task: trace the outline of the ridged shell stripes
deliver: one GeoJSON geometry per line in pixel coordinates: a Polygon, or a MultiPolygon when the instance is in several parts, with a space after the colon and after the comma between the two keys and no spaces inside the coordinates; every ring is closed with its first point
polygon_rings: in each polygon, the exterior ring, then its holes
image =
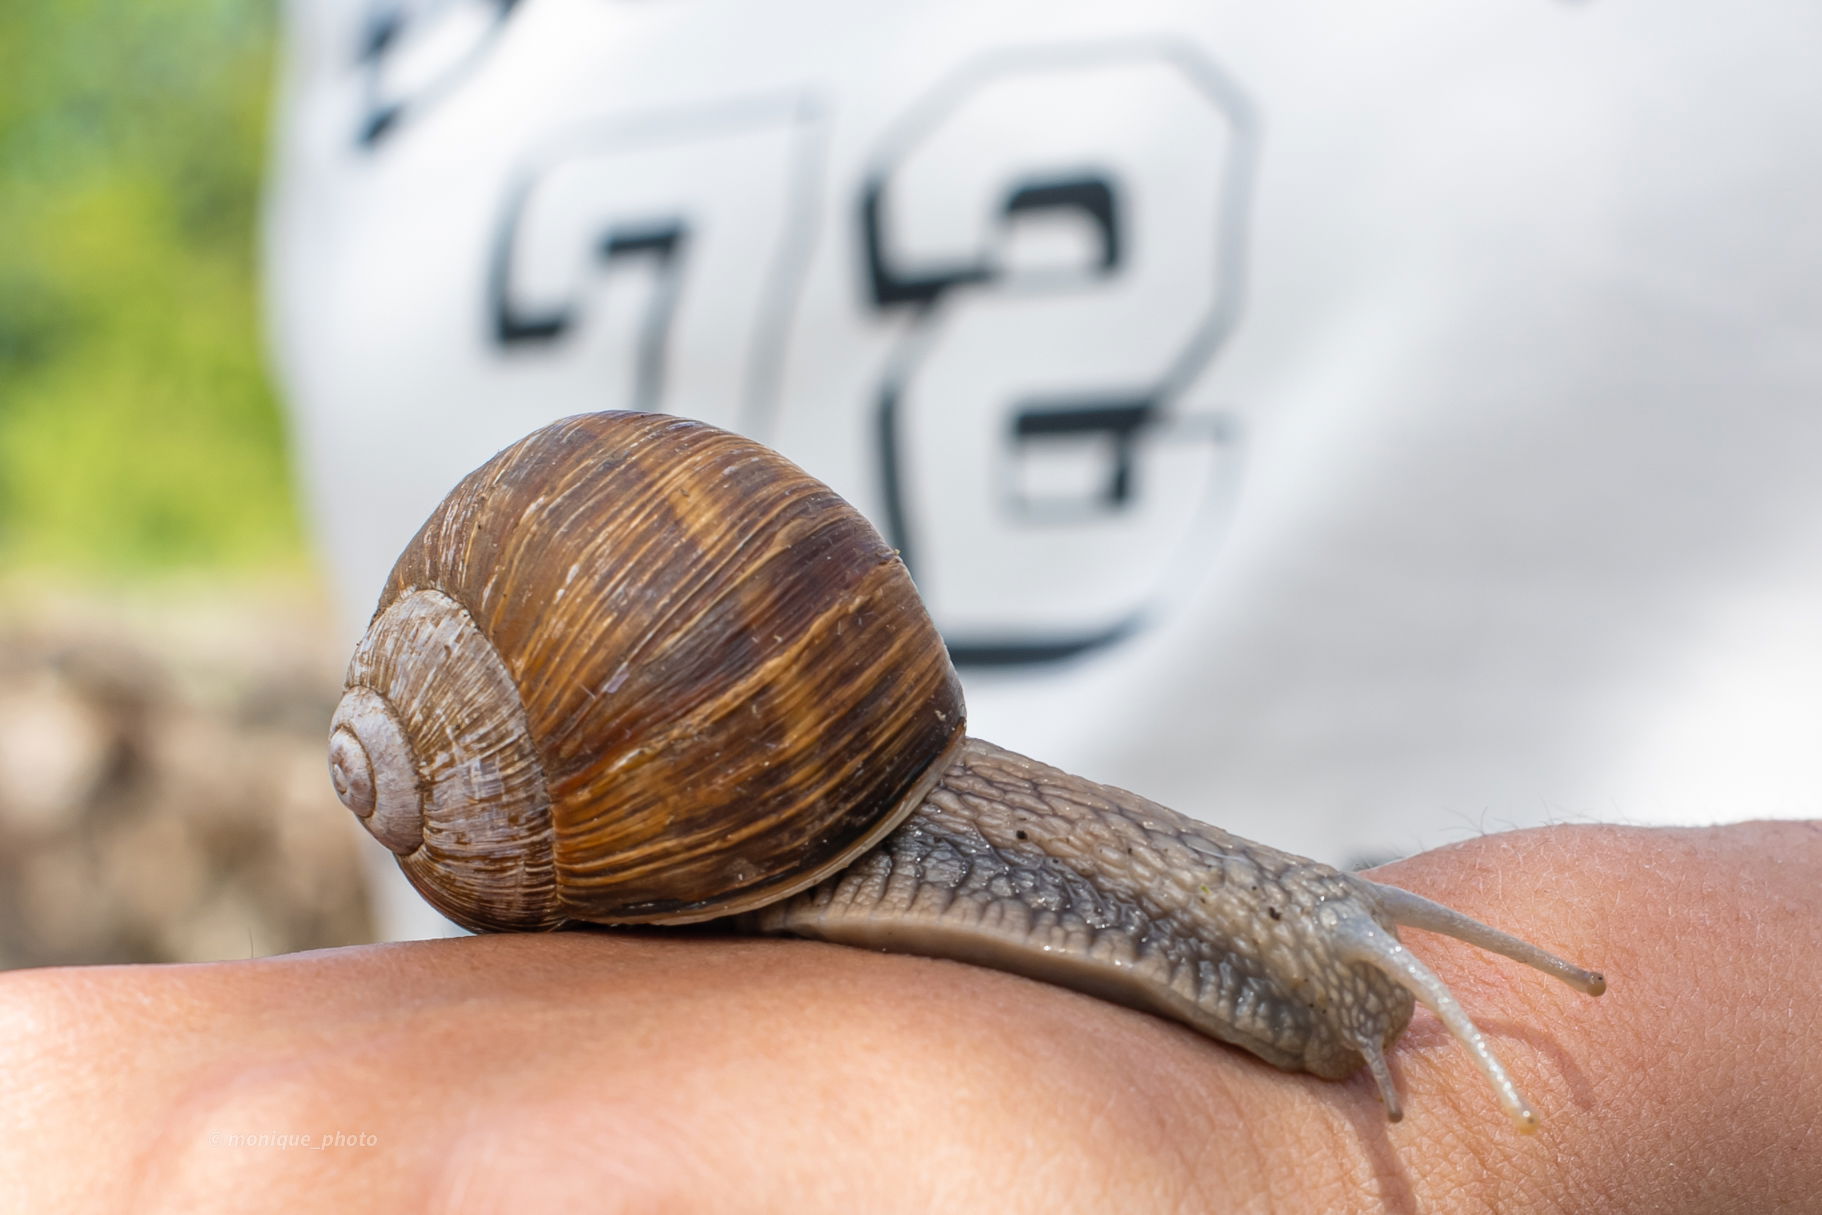
{"type": "MultiPolygon", "coordinates": [[[[862,517],[831,491],[767,448],[730,433],[671,416],[609,413],[570,418],[527,437],[471,474],[440,505],[399,559],[381,600],[379,625],[393,602],[419,588],[434,588],[465,608],[516,684],[549,795],[559,919],[680,922],[741,910],[809,885],[890,830],[937,773],[928,770],[961,737],[963,708],[959,684],[901,560],[862,517]]],[[[471,927],[506,927],[478,889],[472,908],[439,907],[471,927]]]]}

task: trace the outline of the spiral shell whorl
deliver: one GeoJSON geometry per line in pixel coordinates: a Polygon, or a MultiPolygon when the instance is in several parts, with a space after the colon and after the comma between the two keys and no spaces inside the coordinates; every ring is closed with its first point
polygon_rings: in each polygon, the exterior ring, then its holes
{"type": "Polygon", "coordinates": [[[409,738],[385,698],[366,687],[353,687],[345,694],[332,724],[330,755],[332,782],[338,795],[379,841],[396,854],[407,855],[421,845],[423,835],[420,779],[409,738]]]}
{"type": "Polygon", "coordinates": [[[461,604],[436,589],[414,588],[391,602],[376,618],[351,659],[345,694],[332,724],[331,767],[338,793],[375,837],[392,850],[411,881],[440,911],[470,928],[548,929],[561,921],[554,879],[548,794],[516,688],[500,657],[461,604]]]}
{"type": "MultiPolygon", "coordinates": [[[[401,599],[431,587],[462,607],[512,678],[549,799],[557,921],[687,922],[745,910],[808,886],[878,840],[911,810],[963,733],[963,703],[945,650],[894,550],[840,497],[772,451],[739,436],[674,416],[621,413],[573,417],[534,433],[477,469],[443,501],[399,559],[381,601],[383,616],[401,599]]],[[[471,896],[484,900],[453,919],[499,927],[480,889],[429,897],[442,909],[471,896]]]]}

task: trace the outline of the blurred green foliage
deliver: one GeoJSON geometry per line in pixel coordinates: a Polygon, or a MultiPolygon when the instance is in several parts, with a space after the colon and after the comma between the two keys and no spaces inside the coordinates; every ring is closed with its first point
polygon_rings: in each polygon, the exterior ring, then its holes
{"type": "Polygon", "coordinates": [[[255,286],[256,228],[275,34],[271,0],[0,0],[0,568],[109,575],[297,565],[302,550],[280,415],[264,369],[255,286]]]}

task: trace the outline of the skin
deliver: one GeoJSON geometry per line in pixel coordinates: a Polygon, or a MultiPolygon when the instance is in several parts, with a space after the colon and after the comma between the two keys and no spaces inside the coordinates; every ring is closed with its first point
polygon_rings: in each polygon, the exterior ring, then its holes
{"type": "Polygon", "coordinates": [[[1392,865],[1374,874],[1604,968],[1613,986],[1598,1002],[1462,943],[1408,929],[1403,936],[1450,984],[1494,1042],[1543,1120],[1536,1136],[1515,1135],[1462,1050],[1422,1009],[1390,1056],[1408,1111],[1389,1125],[1365,1074],[1339,1084],[1279,1071],[1171,1022],[1000,972],[811,942],[598,934],[418,942],[223,964],[30,971],[0,976],[0,1182],[9,1208],[55,1210],[503,1211],[536,1209],[877,1211],[1552,1210],[1752,1212],[1797,1209],[1822,1188],[1822,1056],[1814,961],[1822,952],[1822,823],[1763,823],[1697,831],[1568,826],[1482,838],[1392,865]],[[375,1141],[320,1150],[232,1145],[230,1134],[318,1135],[339,1130],[375,1141]]]}

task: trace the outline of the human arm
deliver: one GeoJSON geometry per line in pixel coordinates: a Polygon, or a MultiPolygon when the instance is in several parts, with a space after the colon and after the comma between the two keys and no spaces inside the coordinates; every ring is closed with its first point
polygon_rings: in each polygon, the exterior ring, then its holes
{"type": "Polygon", "coordinates": [[[0,1175],[27,1209],[558,1210],[573,1198],[610,1209],[970,1210],[1455,1209],[1765,1210],[1822,1189],[1822,1156],[1806,1138],[1822,1120],[1815,965],[1822,956],[1822,823],[1771,823],[1701,831],[1557,828],[1486,837],[1413,858],[1375,873],[1606,971],[1612,989],[1596,1002],[1493,956],[1423,932],[1406,933],[1488,1033],[1543,1121],[1538,1135],[1516,1135],[1458,1045],[1423,1011],[1391,1054],[1408,1116],[1389,1125],[1364,1074],[1342,1085],[1280,1072],[1173,1024],[1053,987],[957,964],[792,941],[597,933],[407,943],[216,965],[49,970],[0,976],[0,1069],[11,1095],[0,1107],[0,1175]],[[339,1134],[357,1141],[324,1147],[277,1141],[339,1134]]]}

